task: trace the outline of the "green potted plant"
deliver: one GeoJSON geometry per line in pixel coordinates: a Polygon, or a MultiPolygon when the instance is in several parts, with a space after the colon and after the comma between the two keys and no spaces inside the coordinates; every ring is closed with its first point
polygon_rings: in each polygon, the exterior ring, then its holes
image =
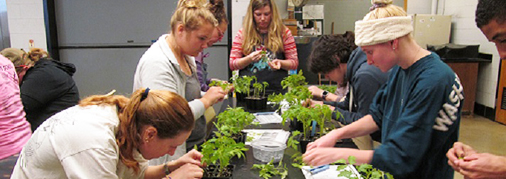
{"type": "Polygon", "coordinates": [[[201,145],[202,149],[201,153],[203,153],[202,162],[207,164],[206,168],[204,168],[204,179],[228,179],[232,178],[233,170],[234,166],[229,164],[231,159],[236,156],[240,158],[245,156],[244,151],[248,150],[245,146],[245,144],[240,142],[236,143],[231,137],[225,136],[220,133],[216,133],[216,137],[206,141],[201,145]]]}
{"type": "Polygon", "coordinates": [[[232,137],[237,142],[241,142],[245,143],[246,137],[246,133],[241,131],[247,126],[253,124],[257,125],[257,123],[253,123],[255,116],[248,112],[244,111],[244,109],[240,107],[232,108],[228,108],[217,116],[217,121],[214,123],[217,128],[219,133],[223,134],[225,136],[232,137]]]}
{"type": "Polygon", "coordinates": [[[285,163],[284,165],[281,160],[277,166],[276,167],[273,163],[273,161],[272,159],[269,163],[265,164],[254,164],[252,168],[253,169],[259,169],[259,176],[265,179],[268,179],[274,176],[278,175],[282,179],[287,178],[285,177],[289,174],[288,173],[285,163]]]}
{"type": "Polygon", "coordinates": [[[256,77],[254,76],[244,76],[242,77],[246,79],[245,81],[254,81],[252,84],[253,89],[253,93],[250,93],[249,85],[248,84],[247,93],[247,97],[245,98],[246,102],[246,107],[251,110],[262,110],[266,108],[267,104],[267,99],[265,96],[265,91],[269,84],[266,82],[261,82],[263,83],[258,82],[256,77]]]}
{"type": "Polygon", "coordinates": [[[356,160],[355,156],[349,156],[348,158],[348,162],[344,159],[339,160],[332,164],[340,165],[337,168],[338,171],[341,171],[338,176],[339,177],[343,177],[351,179],[359,179],[359,177],[356,177],[353,173],[349,171],[343,170],[345,168],[349,165],[355,165],[355,169],[356,168],[360,175],[360,179],[394,179],[393,175],[387,172],[385,172],[376,168],[369,164],[364,164],[356,165],[355,159],[356,160]]]}

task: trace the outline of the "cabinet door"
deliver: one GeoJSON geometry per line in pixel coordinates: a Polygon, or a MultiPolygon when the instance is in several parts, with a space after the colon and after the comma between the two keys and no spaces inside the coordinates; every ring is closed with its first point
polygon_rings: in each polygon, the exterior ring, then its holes
{"type": "Polygon", "coordinates": [[[500,78],[498,92],[498,97],[496,107],[496,121],[497,121],[503,124],[506,124],[506,95],[505,91],[506,89],[506,64],[504,60],[501,61],[500,78]]]}

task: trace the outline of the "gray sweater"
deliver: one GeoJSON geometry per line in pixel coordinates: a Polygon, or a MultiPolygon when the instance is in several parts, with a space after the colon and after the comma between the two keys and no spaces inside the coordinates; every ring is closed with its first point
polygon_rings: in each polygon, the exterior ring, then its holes
{"type": "MultiPolygon", "coordinates": [[[[149,87],[151,89],[166,90],[174,92],[186,98],[185,95],[185,91],[187,82],[190,77],[185,74],[181,69],[174,54],[166,41],[168,34],[164,34],[143,54],[137,66],[134,77],[133,90],[149,87]]],[[[203,115],[205,111],[205,106],[200,100],[196,99],[189,101],[189,105],[193,113],[195,120],[199,120],[203,115]]],[[[168,155],[159,158],[159,162],[150,162],[150,164],[163,164],[161,162],[167,162],[171,159],[177,159],[186,153],[186,144],[182,144],[181,146],[178,146],[174,155],[169,157],[168,155]]],[[[196,73],[196,67],[194,57],[188,56],[186,58],[190,66],[192,73],[196,73]]]]}

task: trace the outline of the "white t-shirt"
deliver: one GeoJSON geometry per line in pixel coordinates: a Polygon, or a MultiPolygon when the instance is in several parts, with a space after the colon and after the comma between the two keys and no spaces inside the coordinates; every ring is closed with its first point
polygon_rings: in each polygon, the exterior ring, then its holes
{"type": "Polygon", "coordinates": [[[103,105],[101,106],[88,106],[84,107],[76,106],[67,109],[53,116],[44,122],[35,132],[22,150],[13,172],[12,178],[143,178],[147,166],[147,162],[137,150],[134,151],[134,158],[140,163],[140,172],[135,175],[132,169],[126,167],[119,159],[119,150],[115,136],[119,123],[116,106],[103,105]]]}

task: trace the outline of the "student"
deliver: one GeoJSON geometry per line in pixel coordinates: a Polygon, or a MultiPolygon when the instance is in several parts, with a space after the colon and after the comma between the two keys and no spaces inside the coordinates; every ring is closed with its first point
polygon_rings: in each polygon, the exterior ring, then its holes
{"type": "Polygon", "coordinates": [[[197,72],[194,57],[198,55],[203,49],[207,48],[211,37],[211,32],[216,29],[217,22],[214,16],[205,6],[206,1],[202,0],[179,0],[178,7],[172,16],[170,23],[171,29],[171,33],[163,35],[144,53],[139,61],[135,72],[133,90],[145,87],[156,89],[173,91],[182,96],[188,101],[193,113],[196,123],[191,135],[185,143],[177,149],[173,157],[166,155],[159,159],[150,161],[150,164],[158,165],[164,163],[181,156],[188,151],[192,149],[194,145],[199,145],[203,143],[206,135],[206,121],[203,115],[206,109],[223,99],[226,94],[220,87],[211,87],[202,97],[200,87],[200,83],[197,77],[197,72]]]}
{"type": "Polygon", "coordinates": [[[308,150],[303,156],[304,163],[314,166],[331,163],[341,159],[346,159],[350,156],[356,156],[356,163],[370,163],[374,167],[392,174],[396,179],[409,178],[452,179],[454,172],[448,164],[445,154],[457,140],[459,128],[461,110],[463,102],[463,89],[458,77],[437,55],[426,50],[419,46],[410,34],[413,30],[410,16],[400,7],[393,5],[391,0],[373,0],[373,10],[366,15],[364,19],[355,23],[356,43],[367,55],[368,63],[377,67],[384,72],[391,70],[387,83],[379,90],[370,106],[369,114],[351,124],[335,130],[308,145],[308,150]],[[382,145],[373,150],[342,149],[333,147],[337,139],[350,138],[370,134],[381,129],[382,139],[382,145]]]}
{"type": "Polygon", "coordinates": [[[0,53],[11,60],[16,67],[16,71],[19,77],[21,93],[21,97],[26,115],[26,119],[30,122],[32,131],[34,131],[49,117],[65,109],[77,104],[80,98],[78,88],[72,77],[76,70],[75,66],[70,63],[65,63],[51,59],[44,50],[37,48],[32,48],[28,54],[19,49],[13,48],[5,48],[0,53]]]}
{"type": "Polygon", "coordinates": [[[267,93],[279,93],[284,91],[281,85],[281,81],[288,76],[288,70],[296,70],[298,65],[297,51],[294,39],[289,29],[283,24],[274,1],[270,0],[251,0],[244,18],[243,27],[239,30],[234,38],[230,55],[229,65],[231,70],[239,70],[239,75],[256,76],[259,82],[268,82],[267,93]],[[264,56],[271,60],[270,62],[260,61],[264,56]]]}
{"type": "Polygon", "coordinates": [[[96,95],[83,99],[78,106],[71,107],[53,116],[46,121],[37,129],[28,143],[24,146],[13,172],[12,178],[161,178],[166,176],[172,178],[201,178],[204,172],[200,167],[200,160],[203,155],[196,151],[191,151],[179,159],[157,166],[147,166],[147,159],[156,158],[166,154],[173,155],[177,146],[185,142],[190,134],[195,122],[190,107],[185,99],[173,92],[147,89],[140,89],[133,93],[130,99],[123,96],[114,95],[96,95]]]}
{"type": "Polygon", "coordinates": [[[0,136],[2,136],[0,139],[0,176],[8,178],[10,175],[22,148],[30,138],[31,134],[30,124],[26,121],[22,103],[20,97],[20,92],[18,78],[14,66],[10,60],[0,55],[0,89],[2,89],[2,95],[0,95],[0,136]]]}
{"type": "MultiPolygon", "coordinates": [[[[208,43],[209,48],[215,43],[222,40],[224,36],[225,31],[227,30],[228,22],[225,9],[223,0],[210,0],[207,8],[211,11],[218,22],[218,26],[216,28],[213,32],[211,39],[208,43]]],[[[198,78],[200,83],[201,91],[205,92],[209,89],[209,85],[211,81],[217,81],[217,79],[210,79],[206,76],[208,75],[207,69],[207,65],[204,61],[204,58],[208,57],[209,53],[204,54],[204,52],[200,52],[198,56],[195,59],[197,70],[198,78]]]]}
{"type": "MultiPolygon", "coordinates": [[[[448,164],[467,178],[506,178],[506,157],[495,155],[488,153],[479,153],[471,147],[460,142],[456,142],[446,155],[448,158],[448,164]]],[[[506,46],[504,40],[506,37],[506,1],[502,0],[479,0],[476,11],[476,18],[475,20],[477,25],[489,41],[495,43],[501,59],[506,59],[506,46]]]]}
{"type": "MultiPolygon", "coordinates": [[[[329,101],[324,101],[325,104],[331,105],[331,109],[335,110],[333,118],[339,121],[342,125],[347,125],[359,119],[369,113],[369,107],[376,93],[380,88],[388,79],[388,73],[384,73],[376,67],[367,64],[367,56],[362,50],[355,45],[355,40],[353,32],[346,32],[345,34],[333,35],[324,35],[314,42],[312,51],[309,57],[309,68],[311,72],[323,74],[329,79],[339,84],[348,83],[351,90],[343,102],[329,101]],[[336,118],[336,112],[341,114],[340,118],[336,118]]],[[[366,136],[362,139],[354,139],[355,144],[361,149],[373,149],[371,137],[366,136]]],[[[308,87],[314,96],[321,97],[325,100],[330,92],[316,88],[308,87]]],[[[376,132],[371,135],[377,141],[381,141],[381,136],[380,132],[376,132]]],[[[314,104],[322,104],[322,102],[317,101],[313,101],[314,104]]]]}

